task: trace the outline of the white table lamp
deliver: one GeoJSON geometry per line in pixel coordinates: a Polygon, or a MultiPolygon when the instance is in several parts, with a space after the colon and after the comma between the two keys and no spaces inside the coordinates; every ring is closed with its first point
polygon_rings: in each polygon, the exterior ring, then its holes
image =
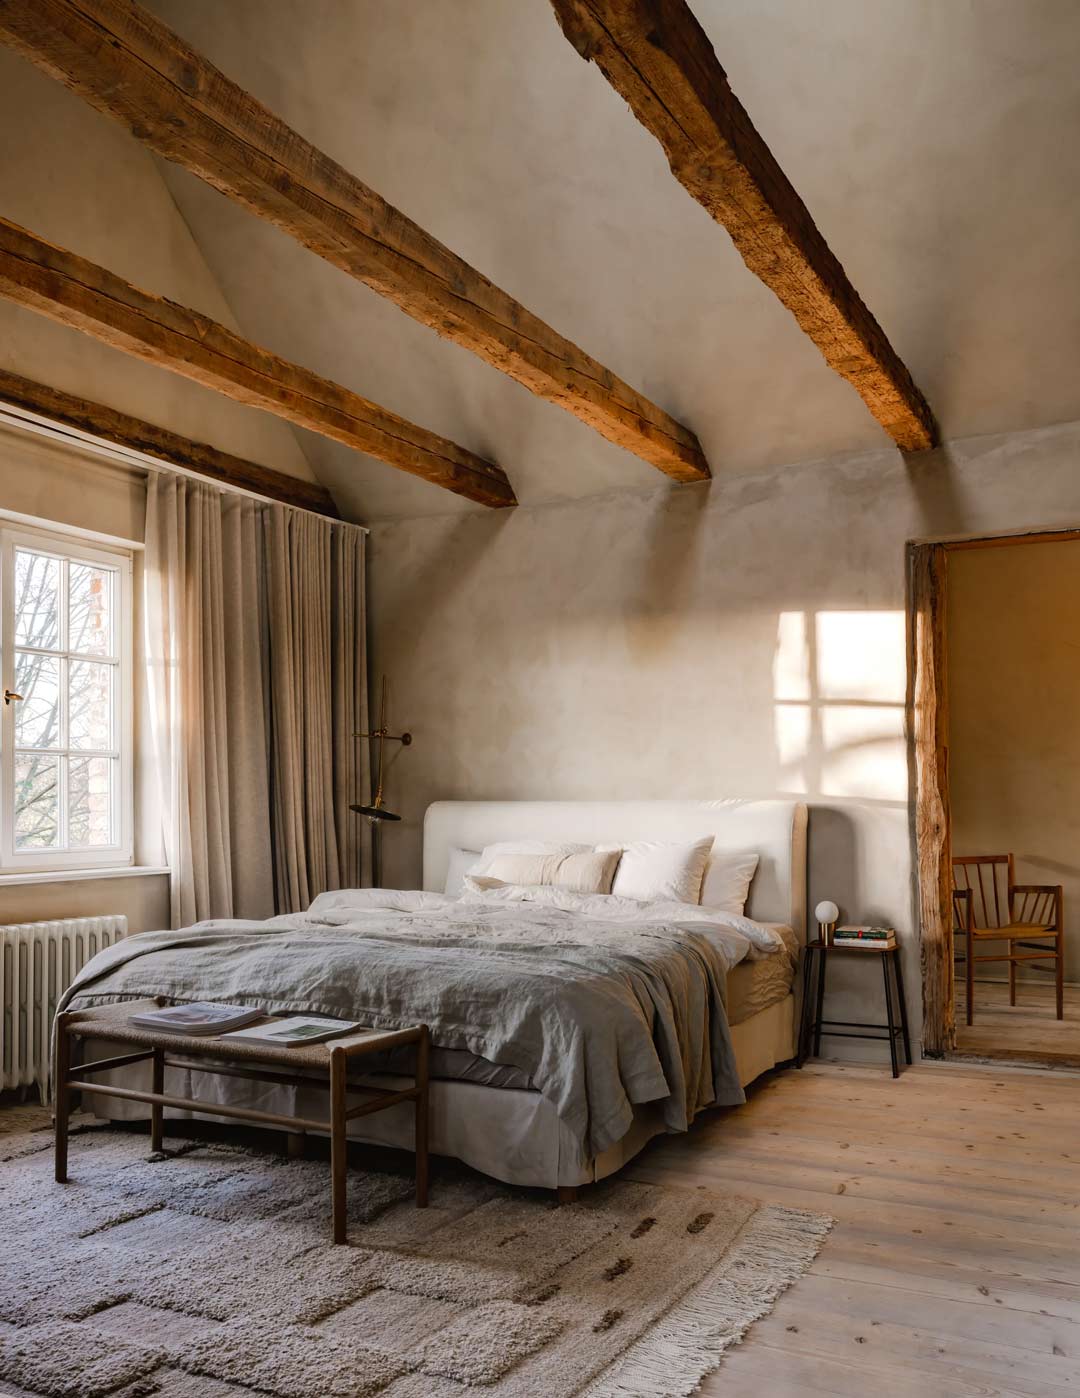
{"type": "Polygon", "coordinates": [[[815,916],[818,923],[820,939],[826,945],[830,945],[839,915],[839,908],[835,903],[829,900],[823,900],[815,907],[815,916]]]}

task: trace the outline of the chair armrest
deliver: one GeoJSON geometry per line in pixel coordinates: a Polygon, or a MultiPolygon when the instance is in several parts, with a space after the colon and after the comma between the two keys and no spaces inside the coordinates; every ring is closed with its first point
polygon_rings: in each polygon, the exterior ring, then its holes
{"type": "Polygon", "coordinates": [[[1043,911],[1053,915],[1040,919],[1039,924],[1055,931],[1060,931],[1062,918],[1063,900],[1063,885],[1039,884],[1013,884],[1009,891],[1009,901],[1010,917],[1015,917],[1015,897],[1020,894],[1023,902],[1022,912],[1027,912],[1030,900],[1035,900],[1029,905],[1032,913],[1043,911]],[[1051,900],[1048,906],[1044,900],[1051,900]]]}

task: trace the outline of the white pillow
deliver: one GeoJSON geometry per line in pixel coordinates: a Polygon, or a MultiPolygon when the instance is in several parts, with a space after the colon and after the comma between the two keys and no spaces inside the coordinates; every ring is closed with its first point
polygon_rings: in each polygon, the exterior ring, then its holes
{"type": "Polygon", "coordinates": [[[622,855],[611,890],[614,895],[642,901],[664,900],[695,904],[699,903],[705,866],[715,838],[710,835],[689,843],[665,843],[650,841],[638,841],[622,847],[622,855]]]}
{"type": "Polygon", "coordinates": [[[464,877],[473,871],[481,857],[479,851],[450,847],[444,891],[447,896],[458,897],[464,892],[464,877]]]}
{"type": "Polygon", "coordinates": [[[588,844],[565,842],[548,842],[536,840],[518,840],[498,842],[485,846],[479,858],[478,865],[469,872],[479,875],[488,875],[490,863],[497,857],[509,855],[522,855],[552,857],[560,859],[570,855],[592,852],[594,847],[588,844]]]}
{"type": "Polygon", "coordinates": [[[486,884],[488,879],[510,885],[552,887],[584,894],[607,894],[611,892],[612,881],[621,851],[617,849],[600,851],[589,848],[568,855],[554,854],[533,855],[503,853],[492,858],[478,877],[486,884]]]}
{"type": "Polygon", "coordinates": [[[759,855],[755,852],[713,853],[706,866],[702,884],[700,901],[702,905],[743,916],[750,886],[759,862],[759,855]]]}

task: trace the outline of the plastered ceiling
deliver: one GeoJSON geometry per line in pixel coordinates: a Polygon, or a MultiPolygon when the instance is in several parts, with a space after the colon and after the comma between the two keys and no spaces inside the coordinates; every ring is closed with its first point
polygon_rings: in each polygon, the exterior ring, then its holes
{"type": "MultiPolygon", "coordinates": [[[[572,51],[544,0],[149,0],[150,7],[241,85],[489,277],[697,432],[717,477],[889,444],[852,389],[829,370],[788,313],[744,267],[725,234],[671,177],[660,150],[598,73],[572,51]]],[[[1080,3],[1058,0],[692,0],[734,88],[936,412],[946,436],[961,437],[1080,418],[1080,296],[1075,259],[1080,242],[1080,3]]],[[[664,484],[659,473],[428,329],[186,173],[161,163],[168,185],[246,335],[503,465],[523,503],[664,484]]],[[[304,453],[350,518],[369,519],[476,509],[446,492],[303,432],[304,453]]]]}

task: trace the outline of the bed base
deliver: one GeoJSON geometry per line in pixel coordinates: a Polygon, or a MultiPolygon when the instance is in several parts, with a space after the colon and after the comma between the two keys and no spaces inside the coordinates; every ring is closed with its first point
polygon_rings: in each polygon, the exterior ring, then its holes
{"type": "MultiPolygon", "coordinates": [[[[613,1174],[627,1164],[651,1139],[665,1130],[660,1114],[650,1103],[636,1108],[633,1123],[623,1139],[596,1157],[585,1158],[547,1100],[535,1092],[434,1079],[430,1085],[430,1148],[433,1153],[458,1159],[485,1174],[511,1184],[559,1190],[560,1202],[569,1202],[569,1192],[613,1174]]],[[[730,1029],[741,1083],[746,1086],[771,1069],[795,1058],[795,1000],[792,994],[730,1029]]],[[[194,1097],[207,1105],[199,1119],[225,1120],[214,1115],[213,1104],[234,1105],[245,1085],[200,1072],[197,1066],[173,1064],[168,1085],[173,1096],[194,1097]]],[[[412,1151],[413,1145],[412,1114],[406,1104],[348,1124],[349,1139],[412,1151]]],[[[313,1086],[268,1084],[259,1094],[259,1107],[285,1117],[317,1115],[318,1090],[313,1086]]],[[[109,1120],[141,1120],[147,1115],[138,1103],[85,1095],[84,1107],[109,1120]]],[[[149,1071],[145,1063],[122,1066],[101,1078],[124,1087],[137,1087],[139,1076],[149,1071]]],[[[411,1084],[411,1080],[382,1075],[370,1085],[387,1090],[411,1084]]],[[[107,1043],[95,1040],[86,1047],[98,1057],[113,1050],[107,1043]]],[[[165,1109],[170,1119],[192,1119],[192,1112],[165,1109]]]]}

